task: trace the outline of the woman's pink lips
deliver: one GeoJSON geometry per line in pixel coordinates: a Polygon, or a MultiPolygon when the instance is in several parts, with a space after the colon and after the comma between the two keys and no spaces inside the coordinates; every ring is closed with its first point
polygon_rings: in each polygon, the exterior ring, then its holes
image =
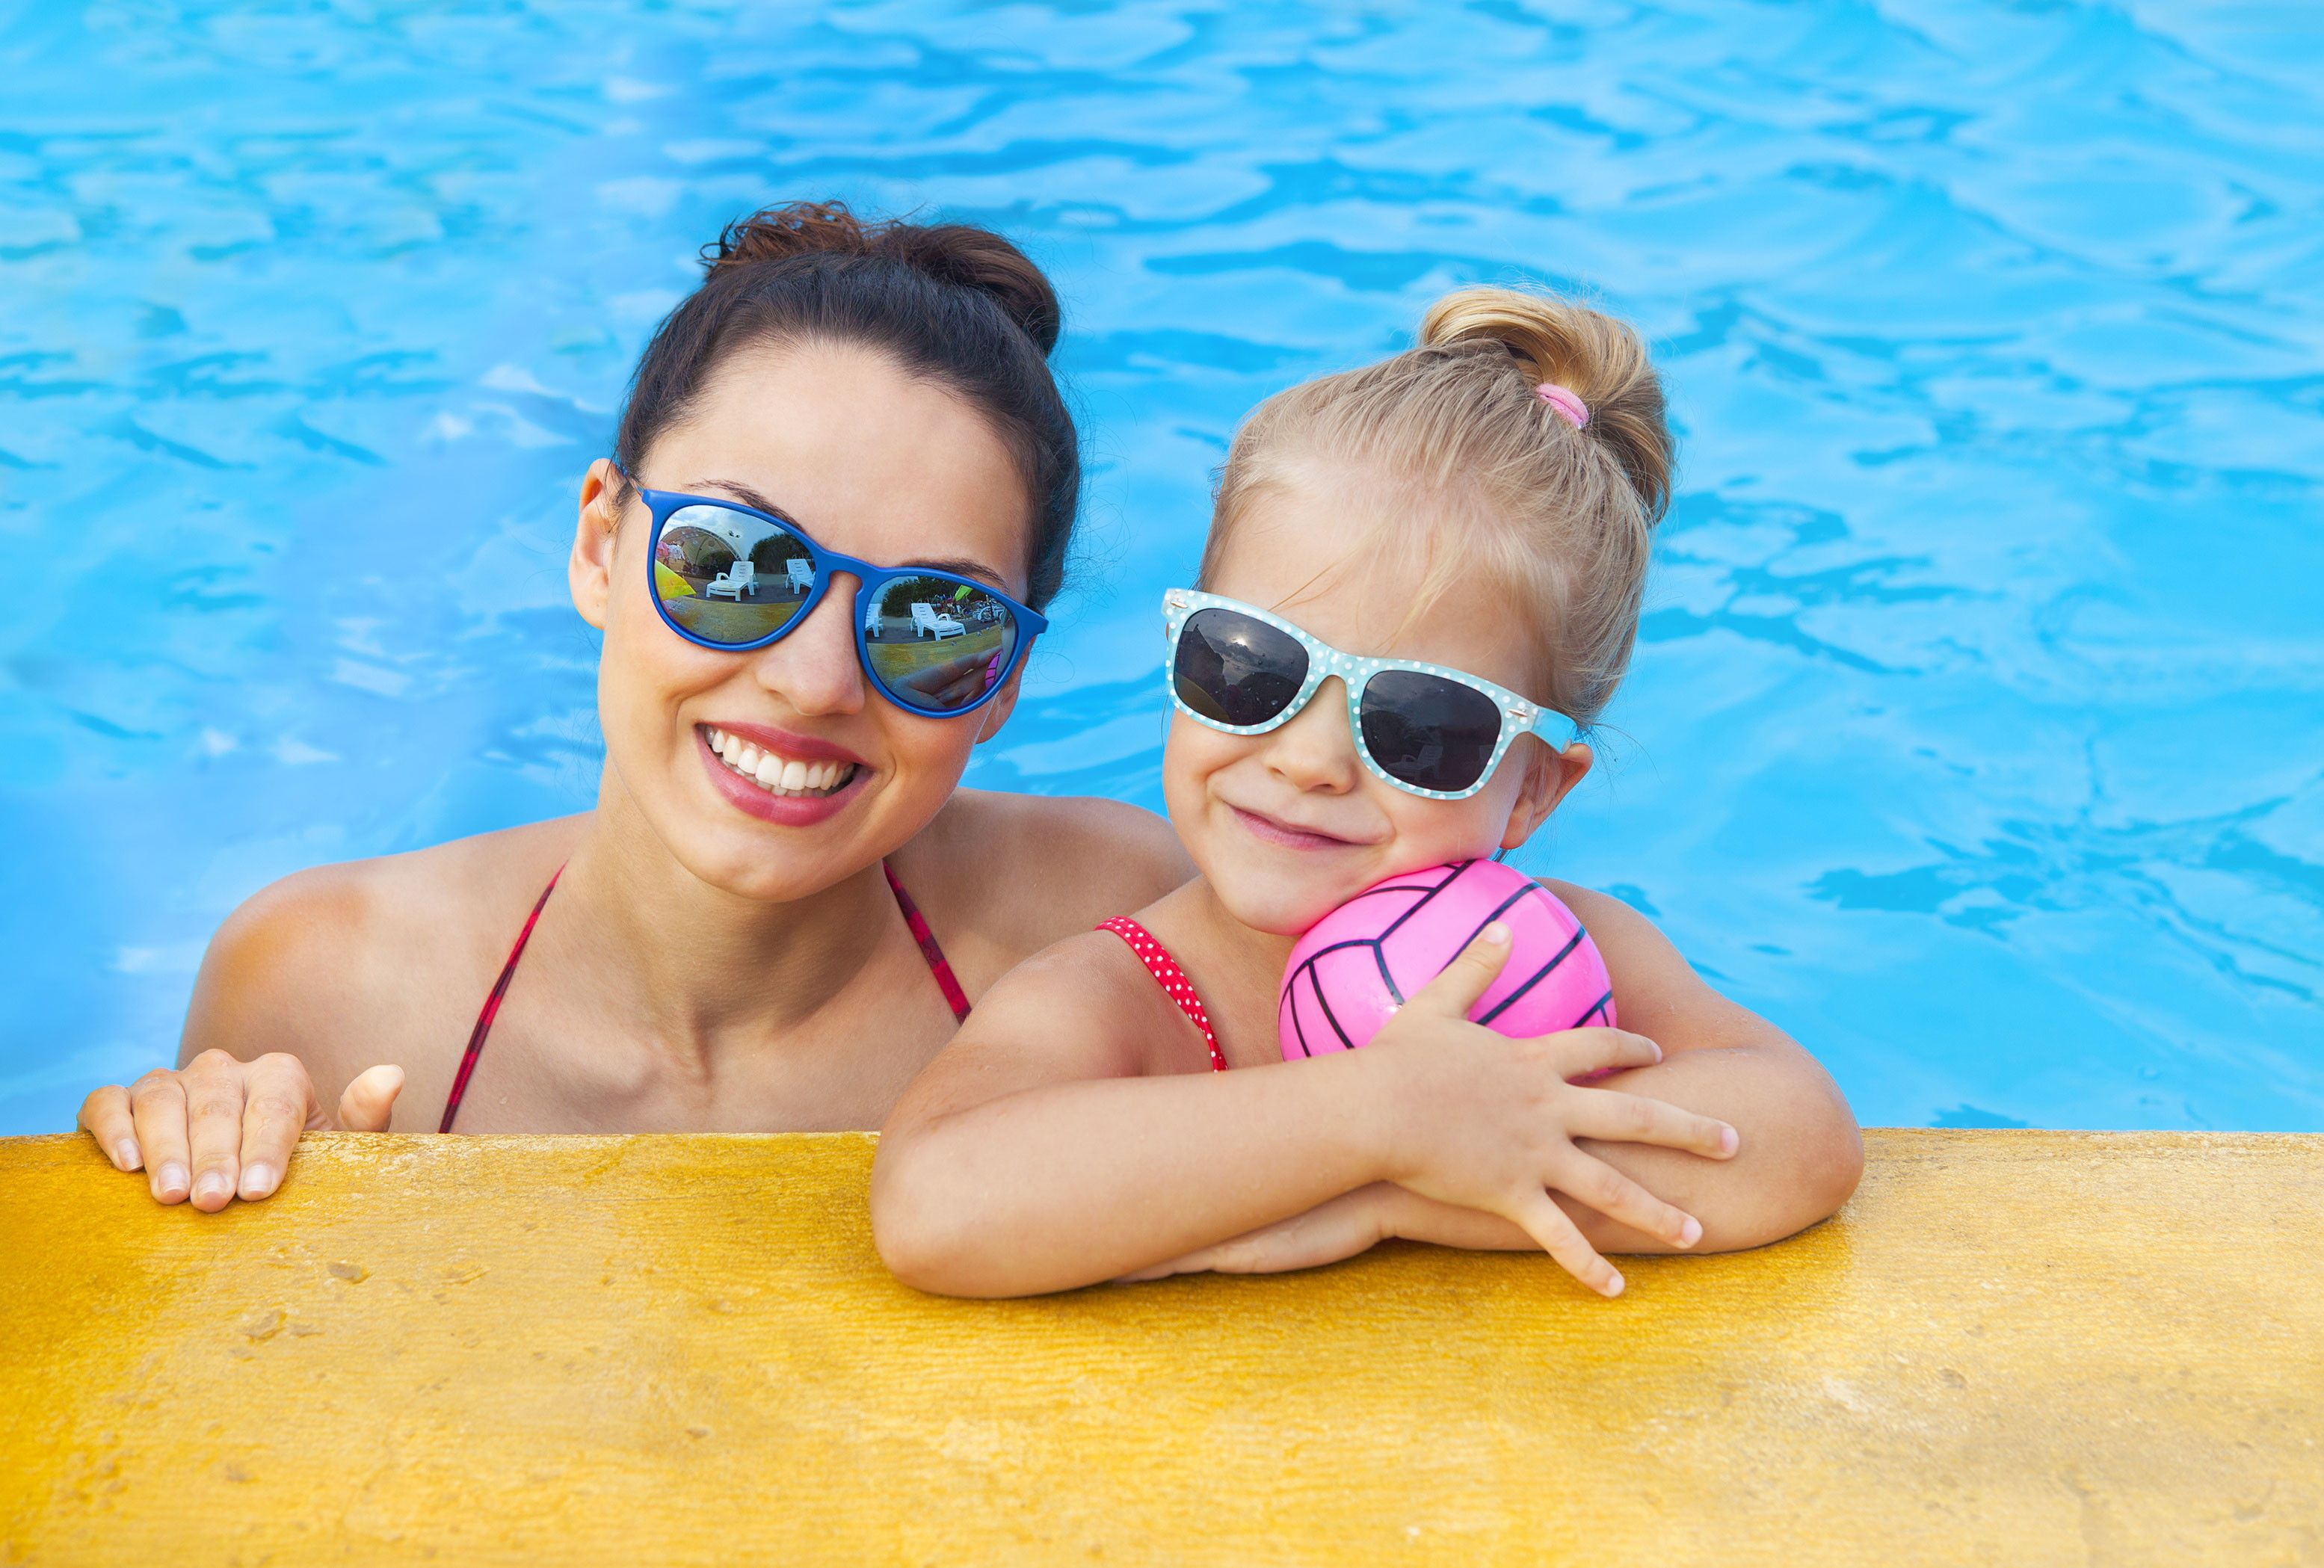
{"type": "Polygon", "coordinates": [[[1291,826],[1262,815],[1230,805],[1230,809],[1245,830],[1264,842],[1292,849],[1309,850],[1351,847],[1352,842],[1328,835],[1291,826]]]}
{"type": "MultiPolygon", "coordinates": [[[[739,776],[712,750],[701,727],[696,729],[698,751],[715,788],[732,804],[748,815],[776,825],[803,826],[824,821],[844,808],[870,776],[870,769],[859,761],[855,771],[844,785],[828,796],[776,796],[739,776]]],[[[749,738],[752,732],[740,729],[731,732],[749,738]]]]}
{"type": "Polygon", "coordinates": [[[762,752],[772,751],[786,759],[806,761],[832,761],[862,764],[866,760],[848,749],[831,742],[765,725],[722,721],[697,726],[697,733],[704,727],[715,728],[751,743],[762,752]]]}

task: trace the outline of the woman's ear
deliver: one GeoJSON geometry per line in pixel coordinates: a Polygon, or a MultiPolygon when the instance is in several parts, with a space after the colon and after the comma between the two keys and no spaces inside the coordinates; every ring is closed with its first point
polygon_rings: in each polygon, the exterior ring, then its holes
{"type": "Polygon", "coordinates": [[[1594,753],[1586,742],[1577,741],[1560,751],[1544,750],[1532,753],[1501,839],[1502,850],[1514,850],[1523,845],[1569,792],[1586,776],[1593,764],[1594,753]]]}
{"type": "Polygon", "coordinates": [[[602,631],[606,623],[612,594],[614,549],[620,519],[616,498],[619,475],[610,460],[600,459],[591,465],[581,484],[576,531],[568,561],[568,586],[576,612],[590,625],[602,631]]]}

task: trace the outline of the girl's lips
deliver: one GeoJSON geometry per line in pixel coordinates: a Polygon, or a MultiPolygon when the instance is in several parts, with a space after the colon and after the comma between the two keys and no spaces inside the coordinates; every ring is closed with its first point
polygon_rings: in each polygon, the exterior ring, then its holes
{"type": "Polygon", "coordinates": [[[1295,850],[1317,850],[1350,847],[1353,842],[1323,833],[1295,827],[1259,814],[1229,805],[1235,818],[1244,829],[1263,842],[1295,850]]]}
{"type": "MultiPolygon", "coordinates": [[[[778,796],[739,776],[713,751],[702,726],[695,727],[697,752],[715,789],[733,807],[758,819],[779,826],[803,826],[823,822],[844,809],[866,786],[872,769],[841,749],[825,745],[820,758],[858,762],[847,782],[828,795],[778,796]]],[[[772,737],[787,733],[754,726],[739,726],[730,733],[772,737]]]]}

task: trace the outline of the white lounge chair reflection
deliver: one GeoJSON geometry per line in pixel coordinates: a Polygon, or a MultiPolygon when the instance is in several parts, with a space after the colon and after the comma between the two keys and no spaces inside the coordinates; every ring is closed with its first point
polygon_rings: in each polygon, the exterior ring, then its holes
{"type": "Polygon", "coordinates": [[[708,585],[705,591],[706,597],[724,596],[739,601],[746,593],[756,594],[755,567],[748,559],[738,560],[724,574],[708,585]]]}
{"type": "Polygon", "coordinates": [[[805,558],[792,557],[786,561],[788,586],[790,591],[803,597],[813,586],[815,571],[813,563],[805,558]]]}
{"type": "Polygon", "coordinates": [[[939,614],[930,604],[917,602],[909,605],[916,636],[934,635],[939,641],[948,637],[964,635],[966,629],[960,621],[939,614]]]}

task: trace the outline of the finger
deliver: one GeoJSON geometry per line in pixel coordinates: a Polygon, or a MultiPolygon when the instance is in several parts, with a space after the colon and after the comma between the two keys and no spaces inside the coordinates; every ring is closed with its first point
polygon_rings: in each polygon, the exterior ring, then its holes
{"type": "Polygon", "coordinates": [[[406,1078],[401,1066],[383,1065],[368,1069],[351,1082],[340,1098],[335,1125],[344,1130],[377,1132],[388,1130],[394,1103],[406,1078]]]}
{"type": "Polygon", "coordinates": [[[305,1066],[294,1056],[272,1052],[251,1062],[244,1074],[244,1094],[239,1150],[240,1167],[236,1194],[246,1201],[271,1196],[279,1185],[293,1148],[314,1107],[313,1089],[305,1066]]]}
{"type": "Polygon", "coordinates": [[[1679,1250],[1692,1249],[1702,1240],[1702,1227],[1692,1215],[1662,1200],[1606,1162],[1575,1150],[1554,1172],[1549,1185],[1591,1208],[1637,1231],[1679,1250]]]}
{"type": "Polygon", "coordinates": [[[1571,1135],[1614,1142],[1647,1144],[1678,1149],[1717,1160],[1731,1158],[1739,1147],[1739,1136],[1730,1123],[1687,1111],[1662,1101],[1614,1090],[1581,1090],[1573,1093],[1566,1126],[1571,1135]]]}
{"type": "Polygon", "coordinates": [[[181,1071],[186,1098],[188,1132],[192,1173],[191,1206],[207,1213],[219,1211],[233,1200],[238,1178],[244,1101],[245,1065],[219,1049],[202,1052],[181,1071]]]}
{"type": "Polygon", "coordinates": [[[1465,1019],[1501,972],[1511,952],[1508,927],[1498,920],[1489,923],[1446,967],[1412,997],[1406,1008],[1419,1008],[1447,1018],[1465,1019]]]}
{"type": "Polygon", "coordinates": [[[128,1091],[135,1135],[142,1151],[152,1196],[163,1204],[182,1202],[190,1191],[187,1129],[186,1096],[178,1073],[159,1069],[140,1078],[128,1091]]]}
{"type": "Polygon", "coordinates": [[[77,1123],[88,1133],[121,1172],[138,1170],[142,1160],[130,1107],[128,1092],[124,1086],[108,1084],[93,1091],[83,1102],[77,1123]]]}
{"type": "Polygon", "coordinates": [[[1626,1285],[1619,1272],[1593,1249],[1572,1222],[1542,1189],[1534,1189],[1506,1211],[1506,1216],[1524,1229],[1552,1259],[1584,1285],[1609,1298],[1620,1295],[1626,1285]]]}
{"type": "Polygon", "coordinates": [[[1665,1058],[1659,1045],[1646,1037],[1618,1028],[1589,1028],[1563,1031],[1554,1037],[1554,1054],[1562,1075],[1569,1080],[1616,1071],[1655,1065],[1665,1058]]]}

